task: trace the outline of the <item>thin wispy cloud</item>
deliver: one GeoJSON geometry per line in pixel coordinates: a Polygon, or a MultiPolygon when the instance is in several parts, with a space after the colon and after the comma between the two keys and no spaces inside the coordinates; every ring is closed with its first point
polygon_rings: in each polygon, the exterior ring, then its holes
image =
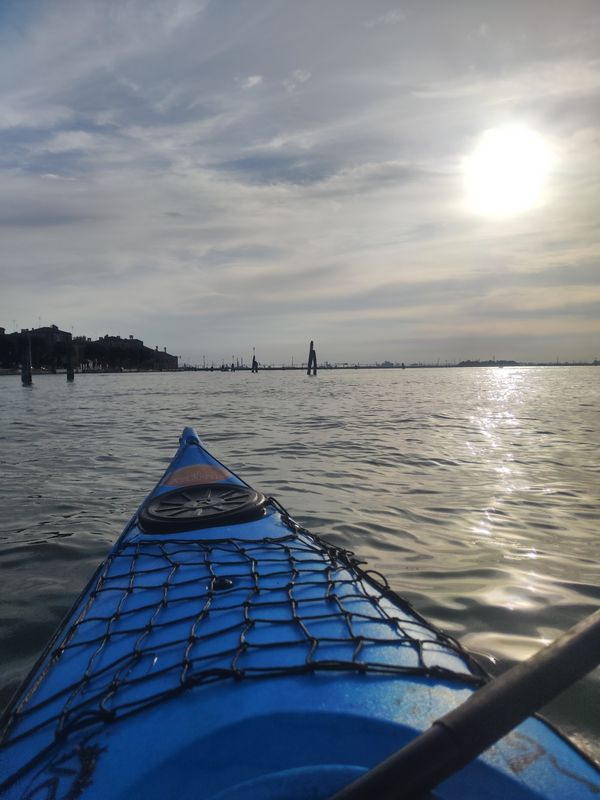
{"type": "Polygon", "coordinates": [[[34,4],[7,1],[0,12],[11,24],[0,25],[0,325],[30,326],[37,317],[94,337],[109,332],[137,335],[197,362],[203,354],[216,360],[255,343],[263,360],[301,359],[308,339],[317,338],[322,357],[331,360],[422,360],[483,355],[480,341],[493,353],[519,358],[598,356],[600,321],[595,314],[599,283],[600,146],[596,132],[600,103],[600,9],[593,0],[558,6],[550,16],[544,2],[430,4],[335,1],[318,7],[290,2],[226,3],[191,0],[48,0],[34,4]],[[495,220],[474,212],[466,202],[463,164],[485,131],[509,124],[529,125],[550,143],[557,158],[542,203],[524,213],[495,220]]]}
{"type": "Polygon", "coordinates": [[[283,81],[283,85],[288,93],[293,93],[303,84],[310,80],[311,74],[308,70],[302,69],[295,69],[291,76],[283,81]]]}
{"type": "Polygon", "coordinates": [[[395,25],[403,22],[406,18],[406,13],[400,9],[391,9],[386,12],[368,20],[365,24],[366,28],[371,28],[382,25],[386,26],[389,25],[395,25]]]}
{"type": "Polygon", "coordinates": [[[263,82],[263,77],[260,75],[250,75],[245,78],[241,79],[236,79],[237,81],[243,89],[251,89],[259,85],[263,82]]]}

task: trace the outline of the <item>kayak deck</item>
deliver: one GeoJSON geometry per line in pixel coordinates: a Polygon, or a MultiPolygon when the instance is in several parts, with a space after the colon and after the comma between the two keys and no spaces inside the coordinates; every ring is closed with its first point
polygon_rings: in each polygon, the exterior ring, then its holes
{"type": "MultiPolygon", "coordinates": [[[[389,754],[467,697],[486,677],[480,667],[452,638],[435,629],[390,589],[381,575],[364,571],[352,553],[328,544],[299,527],[276,501],[263,498],[206,452],[191,429],[185,429],[176,458],[103,563],[6,714],[0,753],[0,788],[10,797],[164,797],[176,791],[183,797],[326,797],[389,754]]],[[[485,783],[487,797],[552,796],[558,786],[567,797],[593,796],[596,773],[572,748],[538,720],[530,720],[463,773],[482,774],[470,785],[460,775],[446,782],[448,796],[477,797],[485,783]],[[492,771],[496,789],[488,788],[492,771]],[[552,766],[558,754],[562,767],[552,766]]]]}

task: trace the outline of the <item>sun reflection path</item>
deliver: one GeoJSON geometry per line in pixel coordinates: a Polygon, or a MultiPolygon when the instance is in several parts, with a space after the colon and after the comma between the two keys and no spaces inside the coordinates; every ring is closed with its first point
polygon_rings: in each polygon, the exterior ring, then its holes
{"type": "Polygon", "coordinates": [[[533,465],[533,472],[519,451],[520,439],[531,427],[531,411],[532,393],[528,381],[530,373],[525,369],[483,370],[479,376],[478,391],[474,411],[469,418],[471,433],[465,444],[480,476],[481,506],[471,528],[473,544],[485,554],[486,569],[491,566],[490,552],[495,550],[501,562],[501,569],[495,569],[495,581],[480,587],[478,603],[493,615],[495,628],[506,627],[506,634],[479,631],[467,636],[465,642],[494,663],[494,652],[518,659],[526,657],[543,645],[547,631],[539,627],[536,619],[543,619],[551,596],[558,604],[562,602],[561,594],[545,574],[545,565],[552,556],[551,550],[544,550],[523,521],[522,503],[531,503],[533,496],[552,494],[552,487],[540,487],[538,464],[533,465]]]}
{"type": "Polygon", "coordinates": [[[507,559],[517,559],[532,558],[532,548],[523,542],[522,536],[511,535],[507,529],[510,515],[504,508],[507,500],[516,492],[526,491],[530,488],[521,466],[517,463],[513,452],[521,433],[519,410],[524,403],[526,374],[523,370],[515,369],[482,371],[478,406],[469,419],[474,434],[466,443],[469,452],[486,478],[482,483],[482,492],[489,492],[488,498],[482,497],[482,510],[480,519],[473,524],[472,531],[477,539],[483,537],[488,541],[493,541],[507,559]]]}

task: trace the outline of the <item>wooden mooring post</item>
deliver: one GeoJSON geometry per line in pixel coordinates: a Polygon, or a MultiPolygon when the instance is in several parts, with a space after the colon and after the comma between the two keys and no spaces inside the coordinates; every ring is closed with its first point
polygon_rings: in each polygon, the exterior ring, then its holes
{"type": "Polygon", "coordinates": [[[312,375],[315,376],[317,375],[317,362],[316,351],[314,348],[314,342],[311,340],[310,344],[308,362],[307,375],[311,375],[311,369],[312,371],[312,375]]]}
{"type": "Polygon", "coordinates": [[[74,382],[74,373],[72,352],[72,348],[69,346],[67,353],[67,365],[66,376],[68,382],[74,382]]]}
{"type": "Polygon", "coordinates": [[[32,361],[31,340],[31,336],[28,334],[26,351],[22,360],[21,371],[21,377],[22,385],[27,386],[32,385],[32,361]]]}

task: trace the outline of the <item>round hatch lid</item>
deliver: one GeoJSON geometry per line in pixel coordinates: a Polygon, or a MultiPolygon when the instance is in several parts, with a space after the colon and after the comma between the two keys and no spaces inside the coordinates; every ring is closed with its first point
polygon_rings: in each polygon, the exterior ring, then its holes
{"type": "Polygon", "coordinates": [[[256,519],[263,515],[266,504],[265,496],[249,487],[233,484],[204,484],[188,486],[163,493],[150,499],[141,509],[139,515],[139,523],[143,530],[151,533],[180,532],[201,528],[240,523],[256,519]]]}

